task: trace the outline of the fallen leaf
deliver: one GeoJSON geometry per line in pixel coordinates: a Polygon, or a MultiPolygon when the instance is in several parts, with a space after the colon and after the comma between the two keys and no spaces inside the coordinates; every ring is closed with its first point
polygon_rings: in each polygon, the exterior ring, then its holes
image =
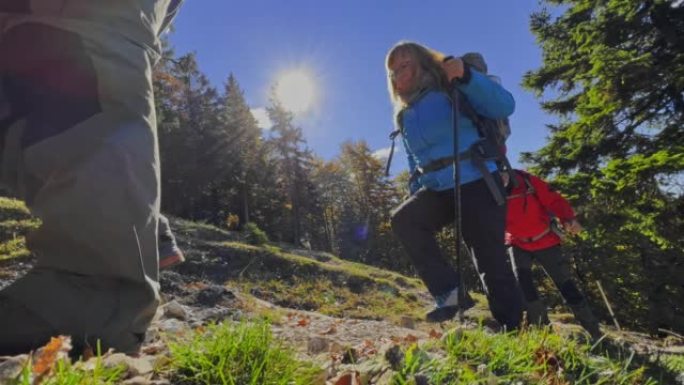
{"type": "Polygon", "coordinates": [[[301,317],[297,323],[297,326],[304,327],[308,326],[310,324],[310,320],[309,318],[305,318],[303,317],[302,319],[301,317]]]}
{"type": "Polygon", "coordinates": [[[546,378],[549,385],[569,385],[569,383],[562,377],[563,369],[561,360],[555,355],[555,353],[541,346],[535,353],[535,363],[539,365],[544,365],[545,372],[539,373],[542,378],[546,378]]]}
{"type": "Polygon", "coordinates": [[[335,334],[337,331],[336,327],[333,323],[327,330],[321,333],[321,334],[326,335],[335,334]]]}
{"type": "Polygon", "coordinates": [[[355,371],[356,372],[346,373],[337,378],[337,379],[334,383],[334,385],[360,385],[360,375],[359,373],[355,371]]]}
{"type": "Polygon", "coordinates": [[[404,341],[408,343],[414,343],[418,341],[418,338],[415,336],[411,334],[408,334],[408,335],[404,337],[404,341]]]}
{"type": "Polygon", "coordinates": [[[60,336],[56,337],[52,337],[49,343],[41,348],[34,354],[33,361],[32,371],[36,378],[34,384],[40,383],[42,377],[48,374],[54,367],[57,361],[67,356],[68,353],[71,349],[71,341],[70,337],[64,336],[60,336]]]}
{"type": "Polygon", "coordinates": [[[435,339],[440,339],[443,335],[443,333],[439,332],[434,329],[431,329],[429,333],[429,337],[435,339]]]}
{"type": "Polygon", "coordinates": [[[83,361],[87,361],[92,358],[95,357],[95,352],[94,352],[92,347],[90,346],[86,346],[83,350],[82,359],[83,361]]]}
{"type": "Polygon", "coordinates": [[[194,281],[196,282],[191,282],[185,285],[185,288],[189,289],[202,290],[207,288],[208,286],[208,284],[204,282],[198,281],[194,281]]]}

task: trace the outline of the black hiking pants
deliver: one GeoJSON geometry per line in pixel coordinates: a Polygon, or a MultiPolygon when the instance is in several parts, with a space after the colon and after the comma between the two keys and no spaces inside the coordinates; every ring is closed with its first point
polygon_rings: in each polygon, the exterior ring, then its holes
{"type": "Polygon", "coordinates": [[[600,336],[598,321],[592,312],[584,296],[580,291],[573,279],[570,257],[563,254],[560,244],[545,249],[528,251],[515,246],[511,248],[511,259],[516,277],[520,285],[526,304],[528,321],[533,324],[549,324],[545,303],[540,298],[532,275],[532,265],[535,261],[540,264],[545,272],[553,281],[567,304],[571,309],[579,323],[594,336],[600,336]]]}
{"type": "MultiPolygon", "coordinates": [[[[504,242],[506,207],[497,205],[483,179],[481,179],[461,186],[462,233],[465,243],[474,250],[473,261],[485,288],[491,312],[498,322],[510,329],[518,327],[521,320],[524,303],[506,254],[504,242]]],[[[421,189],[392,212],[392,227],[395,234],[400,240],[429,291],[434,296],[441,295],[460,285],[460,278],[454,268],[442,254],[435,236],[438,231],[455,220],[454,205],[454,190],[436,191],[421,189]]],[[[493,175],[497,183],[501,183],[498,175],[493,175]]]]}

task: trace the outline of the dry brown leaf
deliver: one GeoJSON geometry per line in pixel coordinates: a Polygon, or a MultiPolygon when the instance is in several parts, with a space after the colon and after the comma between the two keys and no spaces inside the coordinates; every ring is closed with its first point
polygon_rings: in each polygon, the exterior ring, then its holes
{"type": "Polygon", "coordinates": [[[360,376],[359,372],[354,371],[356,372],[346,373],[342,375],[335,381],[334,385],[360,385],[361,381],[360,380],[360,376]]]}
{"type": "Polygon", "coordinates": [[[429,333],[429,337],[435,339],[440,339],[443,335],[443,333],[439,332],[434,329],[431,329],[429,333]]]}
{"type": "Polygon", "coordinates": [[[60,336],[56,337],[52,337],[49,343],[38,350],[35,354],[33,358],[32,372],[36,377],[34,384],[40,383],[40,379],[51,371],[59,359],[66,357],[71,348],[71,341],[70,337],[64,336],[60,336]]]}
{"type": "Polygon", "coordinates": [[[555,354],[555,353],[541,346],[535,353],[535,362],[539,365],[544,365],[545,369],[545,372],[539,373],[542,377],[547,379],[547,383],[551,385],[570,385],[562,376],[563,371],[562,362],[555,354]]]}
{"type": "Polygon", "coordinates": [[[95,357],[95,352],[94,352],[92,347],[90,346],[86,346],[83,350],[82,359],[83,361],[87,361],[92,358],[95,357]]]}
{"type": "Polygon", "coordinates": [[[332,324],[327,330],[321,333],[321,334],[325,335],[329,335],[334,334],[337,332],[337,328],[336,328],[335,324],[332,324]]]}
{"type": "Polygon", "coordinates": [[[333,363],[337,363],[341,362],[343,358],[343,354],[337,353],[331,353],[330,356],[330,358],[333,363]]]}
{"type": "Polygon", "coordinates": [[[414,343],[418,341],[418,338],[415,336],[411,334],[408,334],[408,335],[404,337],[404,341],[408,343],[414,343]]]}
{"type": "Polygon", "coordinates": [[[297,326],[304,327],[308,326],[310,323],[310,319],[306,317],[302,317],[304,318],[300,318],[297,323],[297,326]]]}
{"type": "Polygon", "coordinates": [[[156,355],[160,353],[165,350],[165,346],[163,343],[159,342],[155,343],[144,346],[141,350],[142,353],[148,355],[156,355]]]}
{"type": "Polygon", "coordinates": [[[208,286],[208,284],[204,282],[198,281],[194,281],[196,282],[191,282],[185,285],[185,288],[189,289],[202,290],[207,288],[208,286]]]}

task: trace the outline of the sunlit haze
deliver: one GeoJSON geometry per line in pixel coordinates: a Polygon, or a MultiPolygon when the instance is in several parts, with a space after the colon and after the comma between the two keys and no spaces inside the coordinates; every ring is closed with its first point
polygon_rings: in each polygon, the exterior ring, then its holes
{"type": "Polygon", "coordinates": [[[282,103],[284,108],[295,114],[299,114],[307,112],[312,106],[315,100],[316,92],[316,88],[311,75],[304,70],[300,69],[286,71],[278,78],[275,90],[277,99],[282,103]]]}

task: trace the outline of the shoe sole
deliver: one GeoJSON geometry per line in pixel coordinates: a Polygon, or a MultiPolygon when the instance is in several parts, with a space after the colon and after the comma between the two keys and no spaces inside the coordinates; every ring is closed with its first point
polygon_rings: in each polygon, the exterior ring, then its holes
{"type": "Polygon", "coordinates": [[[456,315],[458,311],[458,306],[446,306],[448,307],[443,307],[435,309],[426,314],[426,321],[435,323],[447,321],[453,319],[456,315]]]}
{"type": "MultiPolygon", "coordinates": [[[[426,321],[435,323],[442,322],[450,320],[454,318],[458,312],[460,306],[448,306],[435,309],[426,314],[426,321]]],[[[466,302],[465,306],[462,307],[464,312],[473,307],[476,303],[472,300],[466,302]]]]}
{"type": "Polygon", "coordinates": [[[181,254],[173,254],[175,255],[170,256],[160,259],[159,264],[159,269],[161,270],[170,268],[184,262],[185,260],[184,256],[181,254]]]}

